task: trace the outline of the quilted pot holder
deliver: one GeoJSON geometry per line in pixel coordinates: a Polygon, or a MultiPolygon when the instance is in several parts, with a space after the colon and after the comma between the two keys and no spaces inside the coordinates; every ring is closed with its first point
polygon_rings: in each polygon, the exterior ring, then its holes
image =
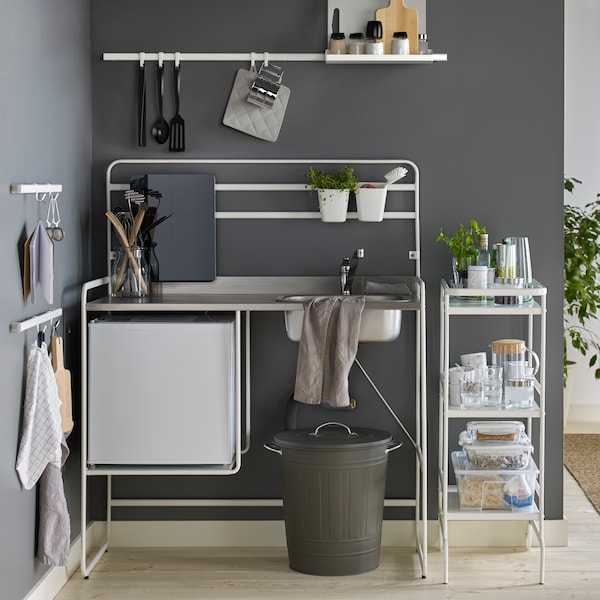
{"type": "Polygon", "coordinates": [[[223,120],[223,124],[239,131],[266,141],[273,142],[277,141],[287,106],[291,90],[281,84],[279,91],[271,108],[262,107],[249,103],[247,99],[252,85],[256,78],[256,72],[243,69],[238,69],[223,120]]]}

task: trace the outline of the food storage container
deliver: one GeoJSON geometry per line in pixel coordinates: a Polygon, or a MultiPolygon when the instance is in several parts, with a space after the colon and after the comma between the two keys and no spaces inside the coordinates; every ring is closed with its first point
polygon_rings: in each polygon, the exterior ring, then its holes
{"type": "Polygon", "coordinates": [[[533,452],[533,447],[527,435],[523,433],[518,441],[509,442],[503,441],[475,441],[467,431],[462,431],[459,437],[459,443],[466,454],[470,467],[474,469],[523,469],[528,467],[530,456],[533,452]]]}
{"type": "Polygon", "coordinates": [[[455,451],[451,455],[458,491],[461,510],[479,511],[483,510],[528,511],[532,510],[536,481],[538,470],[532,457],[525,470],[494,470],[484,471],[470,469],[465,452],[455,451]]]}
{"type": "Polygon", "coordinates": [[[520,439],[521,435],[525,433],[525,428],[524,423],[517,421],[471,421],[466,423],[466,428],[472,439],[479,441],[516,441],[520,439]]]}

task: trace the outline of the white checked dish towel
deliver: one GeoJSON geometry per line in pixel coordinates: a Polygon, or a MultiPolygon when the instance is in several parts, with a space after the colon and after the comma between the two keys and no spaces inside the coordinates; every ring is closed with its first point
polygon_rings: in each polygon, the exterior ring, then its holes
{"type": "Polygon", "coordinates": [[[61,450],[62,430],[60,416],[60,401],[55,377],[45,342],[40,345],[33,342],[27,362],[27,373],[22,435],[17,460],[16,468],[24,489],[29,490],[33,488],[49,463],[61,464],[61,450]]]}

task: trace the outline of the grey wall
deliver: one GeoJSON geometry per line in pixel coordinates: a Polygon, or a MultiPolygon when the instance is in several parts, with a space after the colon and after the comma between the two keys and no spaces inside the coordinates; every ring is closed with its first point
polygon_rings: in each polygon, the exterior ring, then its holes
{"type": "MultiPolygon", "coordinates": [[[[89,67],[89,2],[76,0],[57,0],[51,3],[40,0],[5,0],[2,5],[3,32],[0,38],[0,53],[4,57],[0,99],[0,199],[3,205],[0,223],[0,263],[3,276],[0,288],[0,303],[3,322],[0,332],[0,380],[2,384],[3,417],[0,421],[0,532],[0,566],[1,596],[7,600],[18,600],[24,597],[47,570],[35,560],[36,520],[36,490],[22,491],[15,469],[15,464],[21,427],[25,361],[36,330],[23,333],[9,333],[9,322],[22,320],[51,308],[42,300],[24,305],[21,277],[22,246],[38,220],[46,217],[47,202],[39,207],[33,196],[9,195],[10,183],[61,183],[64,191],[59,198],[60,213],[66,238],[55,246],[54,307],[63,306],[68,333],[65,337],[66,363],[69,368],[78,365],[78,287],[89,275],[87,220],[89,206],[91,145],[91,91],[89,67]]],[[[70,444],[74,451],[67,464],[64,475],[74,538],[79,532],[78,434],[74,433],[70,444]]],[[[75,390],[73,397],[75,404],[79,396],[75,390]]]]}
{"type": "MultiPolygon", "coordinates": [[[[449,62],[430,66],[335,66],[318,63],[285,63],[285,83],[293,90],[278,143],[272,144],[251,138],[220,124],[236,70],[247,65],[231,63],[184,63],[182,113],[187,122],[187,157],[333,157],[410,158],[420,166],[422,178],[422,272],[428,288],[430,455],[434,467],[437,443],[438,299],[439,279],[450,275],[447,249],[434,241],[440,226],[450,230],[474,217],[487,227],[493,242],[507,235],[529,235],[535,276],[549,287],[548,382],[548,440],[561,440],[561,398],[562,332],[561,313],[563,114],[563,1],[493,2],[429,0],[427,7],[427,25],[431,48],[448,54],[449,62]]],[[[102,183],[106,164],[118,157],[175,157],[150,139],[144,150],[135,144],[135,63],[102,62],[101,52],[173,51],[194,52],[322,52],[326,44],[326,3],[318,0],[290,3],[268,0],[203,3],[107,0],[92,2],[92,60],[94,95],[93,220],[96,275],[103,274],[104,202],[102,183]]],[[[394,222],[366,228],[351,223],[328,229],[328,242],[316,249],[306,240],[321,239],[324,225],[282,224],[219,224],[218,271],[220,275],[293,274],[335,274],[340,258],[357,246],[365,246],[368,258],[361,267],[364,273],[402,272],[394,243],[403,233],[394,222]]],[[[183,481],[119,478],[115,494],[257,497],[279,494],[277,463],[261,449],[261,442],[282,427],[283,408],[293,386],[296,348],[285,339],[280,315],[259,315],[253,319],[253,447],[237,476],[183,481]]],[[[405,419],[412,418],[409,375],[414,355],[410,342],[411,326],[409,318],[403,341],[382,350],[364,349],[366,362],[377,365],[377,379],[405,419]],[[393,352],[399,349],[401,366],[399,375],[393,352]]],[[[452,350],[479,350],[498,337],[525,335],[524,329],[502,320],[486,325],[468,326],[452,350]]],[[[548,450],[548,518],[562,518],[562,444],[553,443],[548,450]]],[[[363,409],[347,417],[351,421],[398,431],[356,377],[352,384],[363,409]]],[[[118,510],[115,518],[205,518],[215,512],[118,510]]],[[[408,451],[391,462],[403,474],[390,484],[390,493],[408,493],[412,457],[408,451]]],[[[149,121],[156,116],[154,88],[149,89],[149,121]]],[[[169,96],[167,115],[173,115],[169,96]]]]}

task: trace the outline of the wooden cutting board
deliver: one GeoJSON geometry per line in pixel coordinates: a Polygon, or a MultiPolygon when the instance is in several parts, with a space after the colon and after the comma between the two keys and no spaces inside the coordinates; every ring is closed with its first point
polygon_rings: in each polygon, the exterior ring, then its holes
{"type": "Polygon", "coordinates": [[[418,13],[416,9],[407,8],[404,4],[404,0],[390,0],[389,6],[385,8],[377,9],[375,15],[375,19],[382,22],[384,50],[385,54],[391,54],[391,42],[395,31],[406,31],[408,35],[410,50],[410,54],[418,54],[418,13]]]}
{"type": "Polygon", "coordinates": [[[61,337],[53,336],[51,340],[52,363],[57,383],[59,397],[61,401],[60,412],[61,416],[62,430],[65,434],[73,430],[72,407],[71,380],[71,375],[70,371],[64,368],[64,364],[63,341],[61,337]]]}

